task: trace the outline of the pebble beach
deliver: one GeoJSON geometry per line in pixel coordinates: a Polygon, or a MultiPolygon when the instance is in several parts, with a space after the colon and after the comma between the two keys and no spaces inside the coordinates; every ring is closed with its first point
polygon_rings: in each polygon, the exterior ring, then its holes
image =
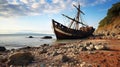
{"type": "Polygon", "coordinates": [[[120,48],[119,46],[120,42],[119,40],[99,39],[88,39],[86,40],[79,40],[75,42],[71,43],[62,43],[50,45],[48,44],[44,44],[39,47],[30,47],[28,46],[23,48],[0,51],[0,66],[3,67],[36,67],[119,67],[120,65],[120,48]]]}

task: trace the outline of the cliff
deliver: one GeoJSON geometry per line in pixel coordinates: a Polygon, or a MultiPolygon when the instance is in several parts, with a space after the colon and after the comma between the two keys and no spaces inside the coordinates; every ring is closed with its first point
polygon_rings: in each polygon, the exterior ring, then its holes
{"type": "Polygon", "coordinates": [[[96,31],[95,32],[96,35],[103,35],[113,37],[118,37],[120,34],[120,2],[117,3],[112,5],[112,7],[108,10],[107,15],[104,19],[99,22],[99,25],[96,31]]]}

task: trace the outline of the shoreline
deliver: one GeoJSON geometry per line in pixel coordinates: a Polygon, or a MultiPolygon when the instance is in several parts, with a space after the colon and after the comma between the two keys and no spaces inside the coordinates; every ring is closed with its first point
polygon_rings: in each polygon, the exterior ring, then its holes
{"type": "Polygon", "coordinates": [[[15,49],[3,51],[0,52],[1,54],[0,62],[0,66],[4,67],[11,66],[23,66],[18,63],[22,63],[24,65],[25,62],[21,62],[20,58],[24,57],[24,54],[21,53],[29,53],[31,54],[26,57],[33,56],[31,57],[35,59],[33,60],[27,60],[23,59],[21,60],[28,61],[32,61],[30,62],[26,62],[25,66],[32,67],[40,66],[44,67],[49,66],[57,66],[74,67],[72,66],[78,67],[83,66],[88,67],[90,66],[95,67],[99,66],[101,67],[106,66],[113,67],[119,67],[120,65],[120,47],[117,46],[120,46],[120,41],[118,40],[114,40],[98,39],[91,39],[93,40],[88,39],[86,40],[81,40],[71,43],[62,43],[50,45],[48,44],[41,45],[40,47],[26,47],[18,49],[15,49]],[[97,45],[101,45],[101,47],[96,47],[94,46],[99,46],[97,45]],[[16,60],[13,60],[13,58],[15,59],[16,57],[16,60]],[[20,56],[23,55],[22,57],[20,56]],[[12,62],[15,61],[17,62],[12,62]]]}

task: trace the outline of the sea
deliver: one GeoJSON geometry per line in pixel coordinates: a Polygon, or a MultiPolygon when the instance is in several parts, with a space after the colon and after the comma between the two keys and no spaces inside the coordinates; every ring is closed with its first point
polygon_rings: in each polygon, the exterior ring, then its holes
{"type": "Polygon", "coordinates": [[[29,46],[32,47],[39,47],[40,45],[47,44],[51,44],[55,43],[56,40],[55,35],[51,34],[0,34],[0,46],[3,46],[7,48],[5,49],[16,49],[29,46]],[[43,39],[41,38],[45,36],[52,36],[52,39],[43,39]],[[33,38],[29,38],[29,36],[33,36],[33,38]]]}
{"type": "Polygon", "coordinates": [[[9,50],[13,49],[17,49],[29,46],[32,47],[39,47],[40,45],[47,44],[52,45],[53,44],[62,43],[66,43],[75,41],[77,40],[57,40],[54,34],[0,34],[0,46],[4,46],[5,48],[9,50]],[[52,36],[52,39],[43,39],[41,38],[45,36],[52,36]],[[33,38],[29,38],[29,36],[33,36],[33,38]]]}

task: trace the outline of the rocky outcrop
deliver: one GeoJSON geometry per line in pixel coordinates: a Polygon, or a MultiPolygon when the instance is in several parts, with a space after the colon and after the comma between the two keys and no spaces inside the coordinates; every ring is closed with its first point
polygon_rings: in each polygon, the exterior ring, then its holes
{"type": "Polygon", "coordinates": [[[103,27],[98,27],[98,28],[95,32],[96,35],[101,35],[105,36],[109,38],[118,38],[119,40],[120,36],[120,17],[116,17],[116,19],[110,24],[103,27]]]}
{"type": "Polygon", "coordinates": [[[120,3],[119,1],[118,3],[114,4],[113,5],[108,11],[107,15],[104,19],[99,22],[99,26],[97,30],[95,32],[96,35],[102,35],[106,37],[107,38],[118,38],[119,40],[120,36],[120,5],[119,7],[120,3]]]}

